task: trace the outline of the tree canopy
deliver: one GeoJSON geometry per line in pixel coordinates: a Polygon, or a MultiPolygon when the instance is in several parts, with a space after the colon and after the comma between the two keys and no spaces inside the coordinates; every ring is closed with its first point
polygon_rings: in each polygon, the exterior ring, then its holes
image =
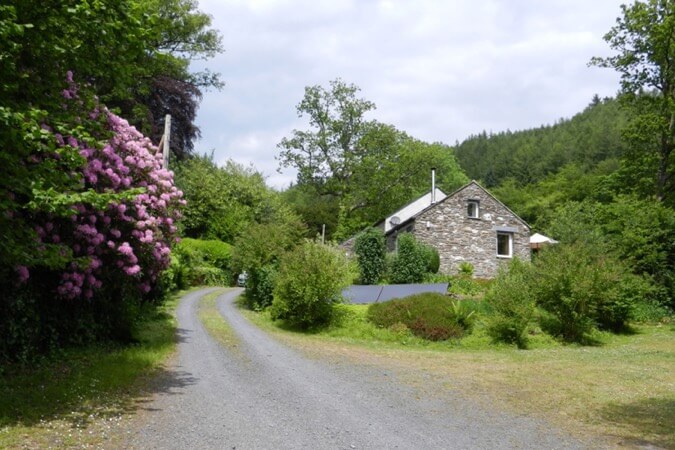
{"type": "Polygon", "coordinates": [[[615,69],[621,76],[621,100],[623,105],[631,110],[631,120],[623,135],[630,144],[630,154],[626,161],[626,169],[634,174],[638,173],[651,179],[651,194],[659,200],[673,204],[675,160],[673,153],[675,146],[675,71],[672,66],[675,55],[675,4],[668,0],[649,0],[621,6],[622,14],[617,20],[616,25],[603,37],[618,54],[604,58],[593,58],[592,64],[615,69]]]}
{"type": "Polygon", "coordinates": [[[163,130],[165,114],[172,114],[172,154],[181,159],[193,151],[192,141],[199,133],[193,122],[202,89],[221,86],[218,76],[209,72],[191,73],[188,66],[191,59],[209,57],[222,50],[219,34],[210,28],[210,17],[198,11],[194,0],[100,0],[96,2],[78,1],[62,2],[57,5],[34,0],[11,0],[0,6],[0,98],[2,105],[29,105],[49,110],[59,106],[63,80],[67,71],[72,71],[77,82],[89,85],[103,103],[129,119],[130,123],[157,142],[163,130]]]}
{"type": "Polygon", "coordinates": [[[263,224],[273,222],[283,223],[297,220],[288,207],[282,202],[279,194],[266,186],[263,175],[251,167],[247,167],[228,160],[223,167],[218,166],[211,155],[193,157],[186,161],[176,165],[176,183],[184,193],[188,203],[184,209],[182,222],[183,232],[186,236],[197,238],[216,239],[232,243],[239,234],[246,232],[253,223],[263,224]]]}
{"type": "Polygon", "coordinates": [[[383,218],[389,213],[430,189],[431,168],[437,168],[439,187],[451,191],[468,180],[456,162],[451,148],[441,143],[428,144],[413,138],[392,126],[365,118],[367,113],[375,109],[374,103],[357,96],[360,88],[338,79],[330,82],[330,90],[319,86],[306,87],[304,99],[297,106],[298,115],[309,117],[310,130],[302,131],[294,130],[291,138],[284,138],[279,144],[279,159],[281,167],[295,167],[298,171],[297,185],[291,188],[288,196],[313,232],[321,232],[321,225],[326,224],[329,235],[339,239],[344,239],[383,218]],[[322,205],[318,210],[308,205],[322,205]]]}

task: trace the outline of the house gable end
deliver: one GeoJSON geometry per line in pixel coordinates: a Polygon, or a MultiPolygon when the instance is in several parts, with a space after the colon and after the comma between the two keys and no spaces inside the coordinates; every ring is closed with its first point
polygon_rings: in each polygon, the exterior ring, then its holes
{"type": "Polygon", "coordinates": [[[499,266],[514,257],[529,259],[530,255],[529,240],[530,226],[476,182],[472,181],[454,192],[438,203],[425,209],[415,217],[416,224],[413,232],[418,240],[437,249],[441,258],[441,271],[445,273],[457,273],[461,263],[470,263],[474,268],[474,275],[481,278],[493,278],[497,273],[499,266]],[[479,210],[475,211],[467,206],[472,202],[478,204],[479,210]]]}

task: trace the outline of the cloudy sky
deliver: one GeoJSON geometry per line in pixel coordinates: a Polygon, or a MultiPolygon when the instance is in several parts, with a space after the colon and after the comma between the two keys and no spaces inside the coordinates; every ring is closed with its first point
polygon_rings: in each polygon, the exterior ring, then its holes
{"type": "Polygon", "coordinates": [[[438,141],[452,145],[484,130],[495,132],[533,128],[575,115],[589,103],[593,95],[613,96],[618,89],[618,77],[612,70],[586,66],[591,57],[611,54],[602,37],[616,21],[621,0],[199,0],[199,9],[213,16],[213,26],[222,33],[225,52],[212,60],[195,64],[195,69],[206,67],[221,74],[226,84],[222,90],[206,92],[196,119],[203,133],[195,148],[202,154],[214,150],[217,161],[233,160],[254,167],[265,174],[269,185],[281,189],[296,178],[292,171],[277,172],[276,144],[294,129],[308,129],[306,121],[298,117],[295,108],[303,97],[305,85],[327,85],[338,77],[361,88],[360,96],[378,105],[368,118],[389,123],[412,136],[430,142],[438,141]]]}

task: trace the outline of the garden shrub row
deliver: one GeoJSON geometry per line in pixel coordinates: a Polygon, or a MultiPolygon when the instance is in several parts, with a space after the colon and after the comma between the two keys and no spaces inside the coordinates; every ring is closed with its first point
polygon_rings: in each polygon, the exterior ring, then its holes
{"type": "Polygon", "coordinates": [[[437,250],[431,246],[418,242],[414,235],[405,232],[399,236],[397,242],[397,252],[387,253],[385,239],[383,231],[377,228],[369,228],[358,235],[355,242],[354,248],[360,275],[359,280],[360,284],[376,284],[381,281],[385,280],[396,284],[419,283],[423,281],[426,275],[437,273],[440,267],[440,256],[437,250]]]}
{"type": "Polygon", "coordinates": [[[485,297],[490,312],[487,318],[487,330],[494,340],[512,343],[524,348],[527,344],[527,331],[535,322],[547,333],[564,341],[583,343],[590,342],[592,333],[596,330],[605,330],[615,332],[625,330],[639,304],[650,301],[652,289],[647,280],[631,273],[621,261],[611,255],[598,252],[588,245],[561,245],[543,251],[531,264],[514,259],[508,267],[501,270],[485,297]]]}

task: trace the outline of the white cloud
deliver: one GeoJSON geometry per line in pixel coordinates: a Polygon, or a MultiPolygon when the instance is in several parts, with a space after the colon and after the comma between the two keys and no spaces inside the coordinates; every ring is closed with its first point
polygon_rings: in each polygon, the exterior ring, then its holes
{"type": "Polygon", "coordinates": [[[403,0],[263,0],[201,0],[200,9],[213,15],[215,25],[223,34],[226,52],[205,65],[221,73],[226,84],[222,91],[206,93],[197,120],[204,138],[196,144],[199,151],[214,149],[217,158],[253,163],[277,188],[288,184],[294,177],[292,172],[276,173],[276,144],[294,128],[305,128],[294,109],[301,99],[306,85],[323,84],[338,77],[362,87],[361,95],[379,106],[372,116],[419,138],[451,144],[483,130],[496,132],[534,127],[580,112],[594,94],[613,95],[618,88],[618,78],[611,71],[586,67],[591,56],[610,53],[601,36],[614,24],[622,0],[549,0],[517,0],[506,2],[495,0],[424,0],[412,2],[403,0]]]}

